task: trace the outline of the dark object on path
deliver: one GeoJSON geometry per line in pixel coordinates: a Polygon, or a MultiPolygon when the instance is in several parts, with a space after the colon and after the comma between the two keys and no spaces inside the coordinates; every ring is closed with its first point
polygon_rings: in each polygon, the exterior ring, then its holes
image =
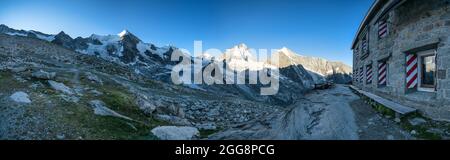
{"type": "Polygon", "coordinates": [[[330,87],[334,86],[334,83],[329,81],[327,81],[327,82],[319,84],[315,84],[314,87],[314,89],[317,89],[322,90],[332,88],[330,87]]]}

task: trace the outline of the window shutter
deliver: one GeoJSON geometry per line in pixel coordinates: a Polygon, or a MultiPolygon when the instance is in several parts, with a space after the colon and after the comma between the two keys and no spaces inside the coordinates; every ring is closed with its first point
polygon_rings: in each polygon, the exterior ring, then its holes
{"type": "Polygon", "coordinates": [[[387,17],[386,19],[379,21],[378,26],[378,32],[379,38],[383,38],[387,36],[388,34],[388,28],[387,17]]]}
{"type": "Polygon", "coordinates": [[[360,69],[359,81],[362,82],[360,83],[364,82],[364,70],[362,66],[360,69]]]}
{"type": "Polygon", "coordinates": [[[387,83],[387,65],[386,61],[381,61],[383,62],[379,62],[378,69],[378,84],[381,85],[386,85],[387,83]]]}
{"type": "Polygon", "coordinates": [[[416,54],[407,54],[406,58],[406,62],[407,66],[406,69],[406,77],[407,75],[406,81],[407,85],[406,85],[408,89],[414,88],[417,86],[418,82],[418,58],[416,54]]]}
{"type": "Polygon", "coordinates": [[[361,50],[362,54],[361,55],[361,59],[364,59],[368,57],[369,55],[369,45],[368,43],[369,35],[367,32],[366,34],[362,40],[362,46],[361,50]]]}
{"type": "Polygon", "coordinates": [[[372,83],[372,63],[371,65],[367,65],[366,68],[366,83],[368,84],[372,83]]]}

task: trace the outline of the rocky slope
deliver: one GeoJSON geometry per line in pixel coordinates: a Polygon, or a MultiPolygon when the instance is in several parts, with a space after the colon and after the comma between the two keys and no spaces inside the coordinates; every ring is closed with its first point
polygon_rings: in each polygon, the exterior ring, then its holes
{"type": "Polygon", "coordinates": [[[217,92],[210,94],[206,92],[150,79],[134,72],[134,68],[103,60],[98,57],[78,53],[58,45],[37,39],[19,36],[12,36],[0,33],[0,87],[0,139],[152,139],[157,138],[150,133],[150,129],[162,125],[190,126],[199,129],[202,134],[204,130],[215,130],[251,120],[268,114],[277,110],[276,106],[251,101],[232,94],[217,92]]]}

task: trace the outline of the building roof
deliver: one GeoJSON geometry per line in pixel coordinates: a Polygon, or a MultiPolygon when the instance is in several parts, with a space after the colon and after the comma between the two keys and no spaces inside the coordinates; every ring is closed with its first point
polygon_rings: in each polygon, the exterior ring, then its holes
{"type": "Polygon", "coordinates": [[[351,49],[354,49],[355,45],[356,45],[357,41],[358,38],[361,33],[365,28],[365,27],[374,17],[383,7],[383,6],[389,2],[395,1],[397,0],[376,0],[372,5],[361,23],[356,34],[352,43],[351,49]]]}

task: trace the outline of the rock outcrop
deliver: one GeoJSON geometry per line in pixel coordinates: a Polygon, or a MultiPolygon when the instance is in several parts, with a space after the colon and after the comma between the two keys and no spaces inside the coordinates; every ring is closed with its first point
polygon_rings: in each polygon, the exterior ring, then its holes
{"type": "Polygon", "coordinates": [[[62,83],[57,82],[50,80],[49,79],[48,83],[52,89],[53,88],[55,90],[56,90],[68,95],[73,95],[74,93],[74,91],[73,90],[62,83]]]}
{"type": "Polygon", "coordinates": [[[192,140],[197,138],[200,136],[199,133],[198,129],[193,127],[187,127],[169,126],[160,126],[162,127],[157,127],[151,130],[152,133],[160,139],[163,140],[192,140]]]}
{"type": "Polygon", "coordinates": [[[27,93],[20,91],[18,92],[16,92],[9,97],[15,102],[22,103],[31,103],[31,99],[30,101],[29,96],[27,93]]]}
{"type": "Polygon", "coordinates": [[[56,73],[54,72],[48,72],[41,70],[37,71],[32,73],[32,77],[39,79],[46,80],[51,80],[55,79],[56,75],[56,73]]]}
{"type": "Polygon", "coordinates": [[[111,116],[119,118],[122,118],[128,120],[132,120],[132,119],[126,116],[120,114],[108,108],[105,103],[99,100],[93,100],[89,102],[94,111],[94,114],[102,116],[111,116]]]}

